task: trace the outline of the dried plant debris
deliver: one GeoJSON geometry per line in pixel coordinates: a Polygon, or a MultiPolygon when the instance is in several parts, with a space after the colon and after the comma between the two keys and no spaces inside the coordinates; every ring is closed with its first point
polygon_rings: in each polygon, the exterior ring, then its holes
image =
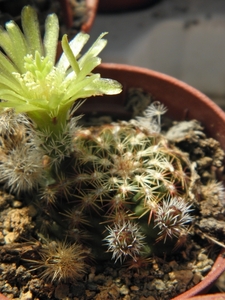
{"type": "Polygon", "coordinates": [[[201,169],[201,176],[210,177],[207,171],[211,166],[218,168],[223,168],[223,164],[224,152],[221,148],[219,142],[212,138],[207,138],[200,123],[194,119],[190,121],[183,121],[176,124],[170,128],[166,134],[167,138],[172,141],[180,148],[184,151],[188,152],[191,160],[196,162],[197,168],[199,172],[201,169]]]}

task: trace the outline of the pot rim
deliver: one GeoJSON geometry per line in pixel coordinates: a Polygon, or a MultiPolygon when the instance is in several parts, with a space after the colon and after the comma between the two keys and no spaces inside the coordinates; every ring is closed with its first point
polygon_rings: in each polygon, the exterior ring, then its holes
{"type": "Polygon", "coordinates": [[[91,29],[95,19],[97,12],[99,0],[86,0],[87,12],[87,21],[84,22],[81,27],[81,31],[88,33],[91,29]]]}
{"type": "Polygon", "coordinates": [[[174,298],[171,299],[173,300],[180,300],[187,299],[196,295],[201,294],[201,293],[209,290],[210,288],[214,283],[214,278],[218,278],[225,270],[225,249],[222,249],[220,253],[215,261],[213,266],[209,273],[207,274],[203,280],[193,287],[185,292],[179,295],[174,298]]]}
{"type": "Polygon", "coordinates": [[[216,294],[200,295],[189,298],[187,299],[190,300],[221,300],[225,299],[225,293],[216,293],[216,294]]]}
{"type": "MultiPolygon", "coordinates": [[[[163,82],[163,88],[165,88],[165,94],[166,101],[172,103],[172,108],[168,111],[168,115],[173,118],[176,113],[177,121],[195,119],[202,123],[207,133],[218,141],[219,141],[223,149],[225,150],[225,113],[219,106],[203,93],[186,83],[172,76],[142,67],[124,64],[103,62],[95,70],[100,73],[103,72],[103,77],[111,71],[110,78],[115,79],[119,81],[124,75],[129,73],[134,77],[135,75],[135,87],[139,87],[137,77],[142,77],[145,82],[142,90],[149,90],[146,79],[149,75],[154,81],[154,86],[152,86],[155,91],[157,83],[163,82]],[[183,98],[178,100],[168,97],[169,93],[172,93],[174,98],[180,93],[181,98],[184,94],[188,100],[183,98]],[[197,100],[199,108],[194,104],[197,100]],[[181,110],[184,105],[185,103],[185,109],[181,110]],[[193,110],[193,104],[196,109],[193,110]]],[[[134,78],[131,79],[127,78],[125,83],[128,85],[134,82],[134,78]]],[[[117,106],[113,105],[112,106],[109,101],[107,105],[111,105],[111,108],[116,113],[117,106]]],[[[99,107],[99,112],[103,112],[102,107],[99,107]]],[[[160,91],[160,95],[163,100],[162,94],[164,91],[160,91]]],[[[86,103],[84,103],[81,109],[85,108],[86,103]]],[[[158,93],[161,88],[158,88],[157,94],[158,93]]],[[[161,98],[156,100],[161,101],[161,98]]],[[[122,95],[121,98],[126,97],[122,95]]],[[[168,105],[164,103],[166,107],[168,105]]],[[[96,104],[94,108],[96,110],[96,104]]]]}
{"type": "MultiPolygon", "coordinates": [[[[98,5],[99,0],[85,0],[85,3],[87,11],[87,16],[85,21],[84,22],[81,26],[80,31],[87,33],[91,30],[93,24],[97,13],[98,5]]],[[[60,4],[61,4],[61,8],[63,11],[64,17],[64,21],[66,25],[67,29],[69,29],[72,27],[73,21],[73,17],[70,2],[69,4],[69,0],[59,0],[60,4]]]]}
{"type": "Polygon", "coordinates": [[[174,77],[161,72],[146,68],[128,64],[115,63],[103,62],[95,69],[111,70],[109,69],[120,70],[125,70],[128,72],[136,72],[140,74],[144,74],[152,76],[161,80],[166,81],[171,84],[174,85],[178,86],[192,94],[194,94],[201,99],[201,101],[206,103],[211,102],[212,107],[216,112],[220,114],[222,113],[224,121],[225,121],[225,112],[215,103],[207,96],[202,92],[181,80],[174,77]]]}

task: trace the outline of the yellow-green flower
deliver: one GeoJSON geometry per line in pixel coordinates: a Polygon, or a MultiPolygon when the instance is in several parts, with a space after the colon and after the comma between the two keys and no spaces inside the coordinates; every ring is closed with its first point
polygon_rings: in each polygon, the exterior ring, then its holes
{"type": "Polygon", "coordinates": [[[98,55],[106,45],[107,41],[103,38],[106,33],[101,34],[98,38],[85,54],[81,56],[80,52],[89,39],[89,35],[84,33],[77,34],[73,40],[69,43],[65,34],[62,39],[62,47],[64,51],[56,65],[55,63],[58,41],[59,24],[57,16],[53,13],[47,17],[45,25],[45,34],[42,42],[36,11],[27,5],[22,11],[22,32],[17,24],[13,21],[6,23],[6,30],[0,28],[0,46],[3,50],[0,54],[0,89],[1,107],[12,107],[18,113],[26,113],[36,124],[39,129],[48,128],[57,134],[66,123],[69,109],[77,99],[90,97],[94,95],[109,94],[118,94],[121,90],[121,86],[117,81],[105,78],[101,78],[100,74],[93,74],[92,70],[102,62],[98,55]]]}

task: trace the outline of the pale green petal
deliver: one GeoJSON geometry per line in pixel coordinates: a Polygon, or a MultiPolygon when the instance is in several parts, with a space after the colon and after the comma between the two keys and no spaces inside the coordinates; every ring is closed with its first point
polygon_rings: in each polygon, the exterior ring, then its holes
{"type": "Polygon", "coordinates": [[[30,101],[29,100],[29,105],[34,106],[38,109],[37,110],[41,109],[46,110],[48,110],[49,106],[49,105],[48,101],[47,101],[43,99],[38,99],[30,101]]]}
{"type": "Polygon", "coordinates": [[[78,75],[76,81],[77,79],[77,82],[83,79],[87,76],[89,76],[91,72],[92,72],[94,68],[98,66],[101,62],[101,59],[98,57],[92,57],[92,59],[91,57],[83,67],[79,74],[78,75]]]}
{"type": "MultiPolygon", "coordinates": [[[[83,99],[94,96],[101,96],[102,94],[102,92],[98,90],[94,89],[96,88],[92,89],[90,86],[88,89],[83,89],[77,92],[75,96],[76,96],[76,99],[83,99]]],[[[68,102],[67,100],[67,104],[71,105],[76,101],[71,98],[68,102]]]]}
{"type": "Polygon", "coordinates": [[[41,36],[38,19],[36,11],[31,7],[29,6],[25,6],[22,11],[21,14],[22,28],[30,50],[30,55],[31,53],[34,57],[36,51],[38,51],[42,56],[44,55],[43,50],[43,48],[41,36]]]}
{"type": "Polygon", "coordinates": [[[98,38],[88,50],[78,61],[81,68],[85,65],[85,64],[91,57],[95,57],[103,50],[107,43],[107,40],[103,39],[102,39],[107,33],[108,32],[103,32],[98,38]]]}
{"type": "MultiPolygon", "coordinates": [[[[21,94],[17,94],[16,92],[6,89],[0,87],[0,97],[7,102],[0,102],[0,106],[9,107],[19,107],[28,108],[23,112],[26,112],[30,110],[48,110],[48,101],[47,101],[43,99],[32,99],[30,102],[25,96],[24,98],[21,94]]],[[[21,108],[20,111],[22,111],[21,108]]]]}
{"type": "Polygon", "coordinates": [[[69,43],[70,46],[75,57],[77,58],[77,57],[80,53],[84,46],[86,44],[90,37],[88,34],[81,32],[77,34],[69,43]]]}
{"type": "Polygon", "coordinates": [[[24,103],[26,104],[18,104],[18,102],[13,103],[12,101],[8,102],[2,102],[0,103],[0,107],[10,108],[14,108],[17,113],[24,113],[24,112],[28,113],[34,111],[34,112],[38,111],[42,111],[45,112],[46,110],[45,108],[41,108],[41,107],[34,106],[30,104],[24,103]]]}
{"type": "Polygon", "coordinates": [[[14,103],[18,103],[20,105],[22,103],[27,103],[27,99],[21,95],[11,90],[7,89],[0,84],[0,96],[2,100],[6,100],[8,102],[0,102],[0,105],[3,105],[3,103],[9,103],[7,104],[14,103]]]}
{"type": "MultiPolygon", "coordinates": [[[[4,86],[4,88],[8,88],[8,90],[12,90],[20,94],[23,91],[20,84],[11,74],[7,74],[4,72],[0,71],[0,86],[4,86]]],[[[2,92],[0,89],[0,93],[2,92]]]]}
{"type": "Polygon", "coordinates": [[[67,37],[65,34],[62,39],[62,47],[65,54],[69,62],[69,63],[76,74],[78,74],[80,71],[80,69],[75,56],[73,54],[72,50],[69,45],[67,38],[67,37]]]}
{"type": "Polygon", "coordinates": [[[4,29],[0,27],[0,46],[4,51],[9,58],[14,62],[15,58],[15,56],[12,42],[8,34],[4,29]]]}
{"type": "Polygon", "coordinates": [[[71,97],[72,101],[75,101],[77,98],[76,94],[82,89],[83,89],[88,86],[92,84],[93,81],[99,77],[99,74],[97,74],[87,77],[78,83],[75,81],[76,82],[71,82],[70,86],[68,86],[68,89],[62,100],[62,104],[66,103],[71,97]]]}
{"type": "Polygon", "coordinates": [[[4,95],[4,100],[6,100],[7,101],[0,102],[0,107],[13,107],[18,112],[41,111],[39,110],[46,111],[46,105],[43,105],[42,101],[38,100],[31,102],[33,103],[28,103],[27,99],[22,97],[22,96],[15,93],[13,91],[3,90],[0,89],[0,98],[3,93],[4,95]],[[39,104],[42,103],[42,105],[39,104]]]}
{"type": "Polygon", "coordinates": [[[97,90],[101,91],[102,94],[112,95],[119,94],[122,90],[122,85],[117,81],[112,79],[104,78],[96,78],[98,79],[94,80],[93,85],[97,90]]]}
{"type": "Polygon", "coordinates": [[[59,26],[58,17],[54,14],[50,14],[47,18],[45,24],[45,29],[44,42],[43,40],[44,46],[45,56],[48,56],[49,60],[51,61],[54,66],[55,62],[56,54],[57,49],[59,32],[59,26]]]}
{"type": "MultiPolygon", "coordinates": [[[[70,41],[69,45],[76,59],[82,49],[89,39],[89,35],[84,33],[80,32],[70,41]]],[[[63,53],[60,58],[57,64],[57,68],[59,68],[65,71],[66,70],[70,67],[70,64],[68,59],[65,53],[63,53]]]]}
{"type": "Polygon", "coordinates": [[[15,72],[16,74],[19,71],[14,64],[10,61],[8,57],[1,52],[0,53],[0,70],[8,75],[10,75],[15,72]]]}
{"type": "Polygon", "coordinates": [[[14,21],[11,21],[6,24],[6,28],[10,39],[12,42],[13,59],[14,63],[19,69],[21,73],[25,71],[24,68],[24,57],[26,56],[28,49],[28,47],[25,39],[24,36],[19,27],[14,21]]]}

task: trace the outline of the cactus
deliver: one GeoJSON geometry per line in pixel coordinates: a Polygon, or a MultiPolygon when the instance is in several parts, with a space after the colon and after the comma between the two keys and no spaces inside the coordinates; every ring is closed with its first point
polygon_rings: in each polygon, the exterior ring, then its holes
{"type": "MultiPolygon", "coordinates": [[[[162,134],[154,131],[156,123],[153,123],[153,131],[151,132],[151,120],[149,120],[149,128],[142,127],[140,121],[122,122],[115,124],[105,125],[77,130],[74,141],[75,147],[74,153],[75,157],[76,173],[73,179],[76,189],[76,204],[84,213],[94,209],[95,213],[95,218],[99,219],[99,223],[109,224],[106,228],[110,234],[104,238],[116,259],[126,256],[123,245],[116,256],[112,243],[118,243],[112,238],[113,234],[121,241],[121,234],[127,239],[125,232],[130,231],[135,236],[127,238],[136,242],[132,245],[132,241],[128,248],[128,241],[122,241],[122,244],[127,244],[129,255],[135,259],[135,255],[148,251],[148,255],[152,250],[150,245],[155,243],[154,239],[166,241],[168,239],[179,238],[187,229],[192,220],[191,213],[191,206],[190,185],[192,173],[191,163],[188,158],[187,154],[183,153],[166,139],[162,134]],[[136,254],[132,254],[132,247],[136,254]],[[141,245],[137,246],[139,239],[141,245]]],[[[153,102],[150,108],[154,106],[153,102]]]]}
{"type": "Polygon", "coordinates": [[[6,30],[0,31],[0,43],[10,60],[1,51],[0,56],[0,95],[1,99],[0,132],[1,143],[0,152],[0,181],[9,192],[21,197],[25,194],[25,200],[36,204],[38,208],[36,219],[36,234],[42,242],[37,260],[30,260],[35,265],[33,270],[42,269],[41,276],[52,281],[66,281],[82,275],[87,267],[87,262],[91,252],[95,259],[113,258],[115,262],[130,259],[137,263],[147,257],[177,248],[188,235],[194,220],[194,209],[197,209],[196,200],[203,189],[193,163],[188,154],[180,149],[161,132],[161,117],[167,110],[160,102],[154,102],[135,120],[81,128],[77,124],[79,117],[73,117],[76,108],[83,103],[73,104],[77,100],[94,95],[107,94],[118,94],[121,90],[121,85],[114,80],[106,79],[92,73],[93,68],[99,64],[100,60],[97,56],[106,44],[102,34],[88,51],[78,59],[80,51],[89,38],[87,34],[80,33],[69,44],[65,35],[62,42],[64,52],[55,66],[55,59],[58,29],[58,23],[55,15],[48,16],[44,43],[40,40],[36,14],[30,7],[25,7],[22,13],[24,35],[14,23],[6,24],[6,30]],[[72,264],[74,271],[69,272],[72,264]]]}
{"type": "MultiPolygon", "coordinates": [[[[127,122],[123,121],[118,123],[108,124],[96,127],[82,128],[77,127],[71,140],[71,152],[69,157],[62,159],[59,169],[51,168],[49,149],[37,146],[37,142],[40,138],[40,133],[35,131],[31,123],[25,114],[16,114],[11,110],[7,110],[0,116],[6,121],[2,136],[2,154],[4,153],[1,166],[1,180],[15,193],[19,194],[24,191],[39,189],[39,197],[44,209],[49,210],[49,204],[51,209],[50,217],[58,223],[59,236],[68,236],[72,242],[86,244],[91,238],[94,253],[102,255],[98,250],[112,252],[113,259],[123,261],[128,255],[135,261],[139,256],[150,255],[155,247],[155,242],[172,243],[174,247],[181,236],[188,234],[188,228],[192,221],[191,211],[192,193],[191,183],[194,172],[187,154],[180,150],[171,143],[159,132],[161,120],[159,113],[149,115],[149,111],[154,111],[157,103],[153,102],[146,111],[146,116],[127,122]],[[65,216],[65,224],[61,224],[60,215],[65,216]],[[95,239],[96,231],[99,236],[95,239]],[[62,200],[67,203],[61,204],[62,200]]],[[[75,120],[71,120],[67,125],[73,124],[75,120]]]]}

